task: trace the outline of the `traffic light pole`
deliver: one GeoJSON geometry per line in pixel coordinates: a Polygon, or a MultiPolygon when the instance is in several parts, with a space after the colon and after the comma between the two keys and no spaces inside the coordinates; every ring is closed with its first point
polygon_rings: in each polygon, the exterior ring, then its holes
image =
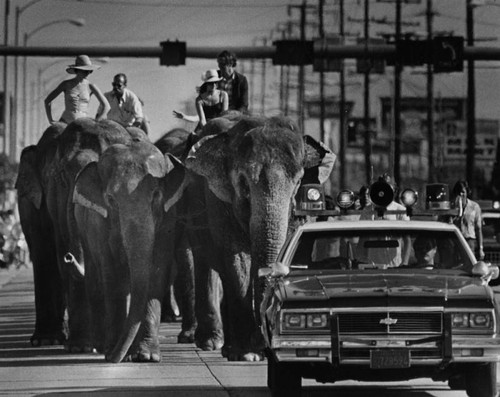
{"type": "MultiPolygon", "coordinates": [[[[476,128],[475,123],[475,79],[474,60],[469,58],[468,63],[467,77],[468,75],[467,86],[467,108],[466,113],[467,117],[466,162],[466,180],[468,181],[470,189],[474,192],[474,165],[475,143],[476,128]]],[[[473,18],[473,7],[472,0],[467,0],[466,7],[466,19],[467,41],[467,46],[473,47],[474,43],[473,18]]]]}
{"type": "MultiPolygon", "coordinates": [[[[400,186],[401,178],[400,166],[401,148],[401,76],[403,68],[401,60],[396,58],[394,70],[394,110],[393,114],[394,124],[394,167],[393,165],[394,173],[394,181],[397,186],[400,186]]],[[[396,28],[395,37],[397,43],[400,40],[401,36],[401,0],[396,0],[396,28]]]]}

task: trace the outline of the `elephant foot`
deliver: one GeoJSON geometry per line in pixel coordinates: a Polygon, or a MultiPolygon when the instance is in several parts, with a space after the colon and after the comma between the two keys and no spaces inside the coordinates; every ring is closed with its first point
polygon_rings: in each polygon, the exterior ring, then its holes
{"type": "Polygon", "coordinates": [[[223,337],[215,331],[212,335],[204,338],[197,335],[195,337],[196,346],[201,349],[205,351],[210,351],[217,350],[221,349],[224,343],[223,337]]]}
{"type": "Polygon", "coordinates": [[[62,345],[66,342],[66,337],[63,332],[53,333],[48,334],[40,333],[35,331],[35,332],[30,339],[30,342],[33,347],[49,346],[54,345],[62,345]]]}
{"type": "Polygon", "coordinates": [[[182,344],[185,343],[194,343],[195,341],[195,336],[194,331],[190,330],[186,331],[181,331],[178,336],[178,343],[182,344]]]}
{"type": "Polygon", "coordinates": [[[256,362],[264,360],[264,356],[263,352],[244,352],[240,350],[238,351],[229,347],[224,347],[222,350],[222,356],[228,359],[228,361],[235,361],[256,362]]]}
{"type": "Polygon", "coordinates": [[[65,344],[64,348],[66,352],[73,354],[77,354],[82,353],[86,354],[89,353],[97,353],[97,348],[96,350],[93,346],[87,345],[75,345],[65,344]]]}
{"type": "Polygon", "coordinates": [[[71,339],[71,338],[65,342],[64,347],[65,351],[69,353],[75,353],[73,354],[84,353],[98,353],[94,345],[91,341],[84,339],[71,339]]]}
{"type": "MultiPolygon", "coordinates": [[[[148,346],[144,345],[135,348],[131,348],[126,356],[123,361],[126,362],[147,362],[151,363],[152,362],[159,363],[161,360],[161,355],[160,348],[158,344],[152,346],[148,346]]],[[[106,360],[109,361],[108,356],[106,356],[106,360]]]]}

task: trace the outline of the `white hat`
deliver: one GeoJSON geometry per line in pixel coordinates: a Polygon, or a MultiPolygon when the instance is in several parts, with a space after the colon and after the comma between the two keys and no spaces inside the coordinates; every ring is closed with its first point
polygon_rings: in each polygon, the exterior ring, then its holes
{"type": "Polygon", "coordinates": [[[80,55],[75,58],[75,63],[72,65],[68,65],[68,68],[66,69],[67,73],[74,74],[76,73],[75,70],[76,69],[91,71],[93,71],[100,68],[100,66],[96,65],[92,65],[92,63],[90,59],[87,55],[80,55]]]}
{"type": "Polygon", "coordinates": [[[206,72],[202,74],[202,84],[221,81],[222,77],[219,77],[218,71],[215,69],[210,69],[212,70],[207,70],[206,72]]]}

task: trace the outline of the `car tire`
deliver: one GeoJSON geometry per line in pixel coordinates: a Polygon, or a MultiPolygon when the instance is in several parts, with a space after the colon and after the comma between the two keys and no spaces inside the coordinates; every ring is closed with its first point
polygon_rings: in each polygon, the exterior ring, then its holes
{"type": "Polygon", "coordinates": [[[277,362],[273,356],[268,357],[268,378],[267,383],[273,397],[300,397],[301,395],[302,379],[297,367],[294,363],[283,363],[277,362]]]}
{"type": "Polygon", "coordinates": [[[496,371],[497,366],[496,363],[489,363],[485,364],[475,365],[470,368],[465,375],[466,390],[468,397],[497,397],[497,387],[496,382],[497,378],[496,371]]]}

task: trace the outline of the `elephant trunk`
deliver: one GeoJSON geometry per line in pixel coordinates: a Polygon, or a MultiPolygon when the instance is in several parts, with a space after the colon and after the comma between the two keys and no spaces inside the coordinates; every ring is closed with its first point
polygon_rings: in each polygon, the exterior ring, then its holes
{"type": "Polygon", "coordinates": [[[289,209],[288,201],[283,200],[276,202],[269,202],[264,205],[258,206],[259,212],[256,216],[252,217],[250,232],[252,244],[251,248],[253,276],[255,276],[258,269],[262,267],[267,267],[276,262],[279,253],[286,239],[288,227],[289,209]]]}
{"type": "Polygon", "coordinates": [[[120,362],[124,359],[136,336],[146,312],[146,307],[149,294],[150,270],[152,266],[152,256],[154,241],[154,224],[152,214],[144,212],[138,216],[136,207],[134,212],[128,211],[120,211],[120,219],[122,239],[126,253],[130,274],[130,307],[126,322],[118,341],[108,359],[112,362],[116,363],[120,362]],[[128,217],[124,216],[124,212],[131,214],[128,217]]]}
{"type": "Polygon", "coordinates": [[[84,278],[85,274],[85,268],[78,262],[74,256],[74,255],[69,252],[67,253],[66,253],[63,259],[65,264],[67,264],[70,268],[70,273],[73,278],[77,280],[84,278]]]}

